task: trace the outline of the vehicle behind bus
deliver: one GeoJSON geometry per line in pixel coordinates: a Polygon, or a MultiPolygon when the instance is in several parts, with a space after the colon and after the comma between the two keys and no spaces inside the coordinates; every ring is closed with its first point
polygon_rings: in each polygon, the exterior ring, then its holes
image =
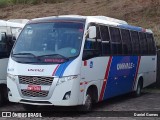
{"type": "Polygon", "coordinates": [[[127,22],[102,16],[58,16],[56,17],[50,17],[34,19],[27,24],[21,33],[11,53],[8,66],[7,83],[9,100],[12,102],[22,103],[25,109],[33,110],[39,105],[71,106],[77,106],[81,110],[90,110],[93,103],[105,100],[112,97],[132,92],[139,97],[141,93],[141,89],[155,82],[156,80],[156,66],[157,60],[156,49],[152,31],[151,30],[129,25],[127,22]]]}
{"type": "Polygon", "coordinates": [[[19,33],[22,29],[24,26],[24,24],[14,23],[1,20],[0,21],[0,69],[1,67],[0,72],[0,106],[5,102],[7,101],[8,97],[7,88],[7,84],[6,86],[7,82],[6,78],[7,76],[7,70],[8,60],[10,53],[11,50],[14,42],[16,39],[19,33]]]}

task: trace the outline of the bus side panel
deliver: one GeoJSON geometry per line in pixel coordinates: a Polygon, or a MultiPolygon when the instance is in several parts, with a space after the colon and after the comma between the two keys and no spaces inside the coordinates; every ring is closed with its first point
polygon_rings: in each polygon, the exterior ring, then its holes
{"type": "MultiPolygon", "coordinates": [[[[85,90],[86,92],[90,84],[91,85],[97,85],[97,88],[99,92],[98,91],[98,96],[99,96],[101,89],[101,87],[103,83],[105,75],[106,69],[108,65],[109,57],[97,57],[90,59],[83,61],[82,60],[81,75],[80,86],[80,90],[85,90]],[[99,83],[99,84],[97,83],[98,81],[99,83]],[[96,83],[98,84],[95,84],[96,83]]],[[[80,103],[82,103],[84,97],[81,96],[84,96],[86,95],[85,91],[84,93],[80,92],[79,104],[80,103]]]]}
{"type": "Polygon", "coordinates": [[[139,57],[137,56],[116,56],[112,57],[112,60],[108,77],[106,84],[105,90],[104,92],[103,99],[106,99],[115,96],[127,93],[132,91],[133,89],[134,81],[137,74],[137,69],[139,66],[138,61],[139,57]]]}
{"type": "Polygon", "coordinates": [[[142,76],[143,78],[143,87],[145,87],[155,82],[156,82],[156,70],[157,60],[157,56],[142,56],[141,58],[141,62],[139,70],[139,74],[140,74],[144,75],[142,76]]]}
{"type": "Polygon", "coordinates": [[[8,58],[3,58],[5,59],[0,59],[0,80],[6,80],[7,72],[7,70],[8,58]]]}

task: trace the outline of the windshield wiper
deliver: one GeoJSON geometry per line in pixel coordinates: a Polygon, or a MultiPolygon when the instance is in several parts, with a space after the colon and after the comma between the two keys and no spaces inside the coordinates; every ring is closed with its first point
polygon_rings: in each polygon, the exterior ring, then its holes
{"type": "Polygon", "coordinates": [[[12,55],[30,55],[36,58],[38,57],[32,53],[17,53],[12,55]]]}
{"type": "Polygon", "coordinates": [[[60,54],[48,54],[46,55],[41,55],[36,57],[39,57],[37,58],[42,57],[55,56],[59,56],[67,60],[68,60],[70,59],[60,54]]]}

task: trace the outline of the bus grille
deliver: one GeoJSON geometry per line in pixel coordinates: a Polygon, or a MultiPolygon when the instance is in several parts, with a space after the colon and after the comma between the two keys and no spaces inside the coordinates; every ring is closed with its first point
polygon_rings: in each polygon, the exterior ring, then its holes
{"type": "Polygon", "coordinates": [[[54,78],[52,77],[45,77],[31,76],[19,76],[19,83],[22,84],[38,85],[51,85],[53,81],[54,78]]]}
{"type": "Polygon", "coordinates": [[[23,95],[23,96],[32,97],[47,97],[49,92],[50,91],[34,91],[26,90],[22,89],[21,91],[23,95]]]}

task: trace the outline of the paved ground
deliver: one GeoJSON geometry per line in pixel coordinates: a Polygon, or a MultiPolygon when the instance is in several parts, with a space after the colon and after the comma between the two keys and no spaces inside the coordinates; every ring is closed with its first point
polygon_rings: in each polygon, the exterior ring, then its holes
{"type": "MultiPolygon", "coordinates": [[[[75,118],[78,120],[84,119],[85,120],[97,119],[104,120],[102,119],[116,120],[114,119],[122,120],[126,120],[130,119],[133,120],[137,119],[141,120],[151,120],[149,119],[156,120],[160,120],[160,116],[158,117],[147,117],[149,118],[143,117],[133,117],[133,111],[156,111],[159,113],[160,113],[160,91],[155,90],[150,91],[144,91],[141,97],[135,98],[130,95],[126,95],[118,97],[96,104],[93,109],[93,112],[88,113],[84,114],[80,113],[76,114],[76,116],[72,117],[66,117],[68,118],[61,117],[43,118],[39,118],[42,119],[50,119],[63,120],[67,119],[71,120],[75,118]],[[104,113],[107,114],[113,114],[113,116],[105,118],[103,115],[104,113]],[[131,115],[131,117],[122,117],[122,116],[127,114],[127,116],[129,112],[131,115]],[[118,111],[112,113],[111,111],[118,111]],[[102,111],[107,111],[106,113],[102,111]],[[120,116],[119,118],[117,115],[117,114],[120,116]],[[112,117],[115,115],[116,115],[116,117],[112,117]],[[121,111],[123,112],[120,112],[121,111]]],[[[24,111],[24,110],[21,104],[16,104],[10,103],[0,108],[0,111],[24,111]]],[[[40,111],[46,110],[51,113],[55,113],[54,112],[59,110],[61,111],[65,109],[66,111],[69,110],[75,110],[75,108],[74,107],[69,108],[57,107],[59,108],[51,107],[40,107],[39,110],[40,111]]],[[[60,113],[57,115],[62,116],[66,113],[60,113]]],[[[1,119],[6,120],[6,118],[0,118],[1,119]]],[[[30,119],[29,117],[28,119],[30,119]]]]}

